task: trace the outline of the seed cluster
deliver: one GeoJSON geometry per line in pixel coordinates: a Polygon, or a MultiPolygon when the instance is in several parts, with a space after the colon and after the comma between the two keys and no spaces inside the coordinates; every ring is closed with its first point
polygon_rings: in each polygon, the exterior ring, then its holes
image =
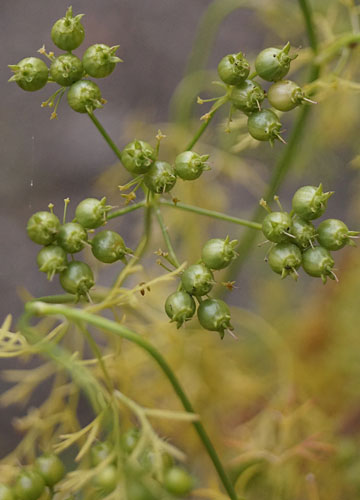
{"type": "MultiPolygon", "coordinates": [[[[188,495],[194,486],[194,479],[184,468],[176,464],[172,456],[165,452],[161,452],[162,481],[156,480],[154,475],[156,456],[150,447],[145,447],[137,460],[128,465],[128,476],[126,480],[126,489],[129,500],[158,500],[152,490],[154,489],[169,493],[175,497],[182,497],[188,495]],[[148,476],[152,477],[152,482],[147,483],[148,476]]],[[[56,493],[57,488],[61,487],[60,483],[65,477],[67,473],[63,462],[56,454],[48,453],[38,456],[33,466],[22,468],[11,486],[0,483],[0,500],[37,500],[41,498],[52,498],[56,493]]],[[[119,484],[123,483],[123,478],[117,467],[117,453],[110,441],[103,441],[95,444],[91,447],[85,459],[86,467],[94,472],[90,487],[97,499],[104,498],[114,491],[119,484]]],[[[139,429],[134,427],[123,433],[120,442],[122,459],[127,461],[139,442],[141,435],[139,429]]]]}
{"type": "Polygon", "coordinates": [[[237,240],[230,241],[229,236],[225,239],[216,238],[208,240],[202,249],[201,260],[197,263],[189,266],[181,275],[181,282],[177,291],[171,294],[167,299],[165,303],[165,310],[171,321],[176,323],[178,329],[182,326],[184,322],[189,320],[194,316],[196,309],[195,297],[199,304],[197,311],[198,319],[202,327],[208,330],[219,332],[221,338],[223,338],[226,331],[231,332],[233,328],[230,322],[230,311],[226,303],[222,300],[210,298],[208,295],[216,282],[214,279],[213,271],[223,269],[227,267],[237,255],[235,249],[237,245],[237,240]],[[202,298],[206,295],[206,299],[202,298]]]}
{"type": "MultiPolygon", "coordinates": [[[[94,444],[90,450],[90,465],[94,468],[106,461],[108,463],[94,476],[93,483],[93,487],[100,496],[102,498],[114,491],[118,485],[122,480],[119,475],[116,463],[115,450],[108,440],[94,444]],[[111,456],[115,457],[111,461],[111,456]]],[[[135,469],[134,470],[134,462],[130,468],[126,483],[127,494],[129,499],[150,500],[156,500],[156,498],[151,490],[143,479],[148,474],[152,475],[156,459],[154,452],[146,446],[136,461],[135,469]]],[[[187,471],[174,463],[173,457],[169,453],[161,452],[161,466],[163,479],[160,485],[162,489],[175,496],[181,496],[188,495],[194,486],[194,481],[187,471]]],[[[141,435],[138,428],[133,427],[129,429],[121,435],[121,445],[123,458],[127,460],[138,445],[141,435]]]]}
{"type": "Polygon", "coordinates": [[[328,219],[321,222],[316,229],[311,221],[320,217],[325,212],[328,200],[334,192],[324,192],[321,184],[317,186],[305,186],[298,189],[292,198],[292,210],[290,214],[283,211],[280,203],[276,196],[280,211],[273,212],[262,199],[261,203],[269,212],[262,222],[262,230],[267,240],[273,244],[267,256],[268,263],[273,271],[280,274],[283,279],[290,274],[294,279],[298,278],[298,269],[302,266],[306,273],[314,277],[320,277],[325,284],[328,278],[338,280],[333,270],[335,263],[329,251],[339,250],[348,244],[354,245],[353,239],[360,233],[356,231],[350,231],[343,221],[336,219],[328,219]]]}
{"type": "Polygon", "coordinates": [[[142,140],[134,140],[125,146],[120,155],[121,161],[123,165],[135,178],[125,186],[119,187],[123,190],[135,186],[129,195],[122,195],[130,200],[134,198],[134,194],[140,185],[145,185],[148,190],[154,194],[163,194],[172,190],[176,182],[178,177],[186,181],[190,181],[199,178],[203,171],[209,170],[208,162],[209,155],[200,155],[192,151],[185,151],[176,156],[173,164],[158,159],[159,148],[156,150],[148,143],[142,140]]]}
{"type": "Polygon", "coordinates": [[[52,280],[55,274],[59,274],[61,287],[67,292],[75,295],[77,299],[81,297],[89,298],[89,290],[94,286],[94,275],[89,265],[82,261],[74,260],[73,255],[83,250],[86,245],[90,247],[95,258],[103,263],[112,263],[120,260],[126,264],[126,255],[132,254],[132,250],[126,247],[123,238],[117,233],[111,230],[101,230],[89,242],[88,232],[100,227],[106,223],[107,213],[113,207],[106,205],[106,198],[99,200],[95,198],[87,198],[79,203],[76,208],[74,221],[65,223],[65,213],[63,225],[56,215],[52,211],[45,211],[37,212],[30,217],[27,226],[27,233],[31,240],[38,244],[43,246],[37,257],[37,263],[40,271],[45,272],[49,280],[52,280]],[[68,254],[70,254],[73,260],[68,261],[68,254]]]}
{"type": "Polygon", "coordinates": [[[100,89],[96,83],[88,79],[89,76],[95,78],[103,78],[109,76],[113,71],[117,63],[122,61],[115,54],[119,46],[110,47],[103,44],[95,44],[87,48],[81,60],[71,52],[76,49],[82,44],[85,36],[85,31],[81,21],[83,14],[73,16],[72,7],[69,7],[64,17],[56,21],[51,30],[51,37],[54,44],[66,53],[56,57],[53,52],[47,54],[44,47],[38,51],[50,60],[50,68],[38,57],[28,57],[21,60],[18,64],[9,66],[14,73],[9,81],[14,81],[25,91],[35,91],[41,89],[49,82],[56,82],[60,87],[42,106],[55,107],[51,117],[55,119],[58,105],[66,90],[68,103],[73,110],[82,113],[91,113],[97,108],[101,108],[106,101],[102,99],[100,89]]]}
{"type": "MultiPolygon", "coordinates": [[[[282,48],[266,48],[257,55],[255,62],[255,72],[250,76],[250,65],[242,53],[225,55],[218,65],[218,73],[222,81],[226,84],[227,90],[226,99],[231,101],[232,107],[248,115],[248,132],[254,138],[260,141],[269,141],[271,145],[277,139],[284,142],[280,134],[282,126],[277,113],[272,109],[262,109],[262,104],[266,97],[270,105],[276,110],[283,112],[289,111],[306,101],[314,103],[306,96],[304,92],[295,82],[283,79],[289,71],[291,61],[296,58],[297,54],[290,55],[290,42],[282,48]],[[274,82],[266,93],[259,83],[254,80],[257,76],[268,82],[274,82]]],[[[214,104],[213,109],[218,105],[214,104]]]]}
{"type": "Polygon", "coordinates": [[[37,500],[47,491],[47,495],[51,494],[57,484],[62,480],[65,475],[65,468],[63,463],[57,455],[53,454],[44,454],[37,458],[33,467],[25,468],[22,469],[15,480],[14,485],[10,487],[0,483],[0,500],[14,500],[18,499],[27,500],[37,500]]]}

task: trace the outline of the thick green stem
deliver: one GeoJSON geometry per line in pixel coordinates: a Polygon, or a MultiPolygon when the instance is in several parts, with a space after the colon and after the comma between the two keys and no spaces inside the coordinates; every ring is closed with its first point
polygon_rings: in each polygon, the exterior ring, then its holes
{"type": "Polygon", "coordinates": [[[119,160],[121,161],[121,152],[99,121],[96,116],[92,112],[88,112],[88,115],[96,127],[107,143],[113,151],[119,160]]]}
{"type": "MultiPolygon", "coordinates": [[[[92,325],[102,330],[107,331],[136,344],[147,352],[156,362],[162,370],[168,379],[186,411],[191,413],[195,412],[176,376],[161,354],[149,342],[139,335],[120,324],[107,319],[100,316],[88,313],[80,309],[70,308],[60,305],[52,305],[41,302],[31,302],[26,305],[26,316],[28,317],[32,315],[45,316],[61,315],[68,319],[76,322],[81,321],[92,325]]],[[[237,500],[237,496],[231,483],[214,448],[206,431],[201,422],[197,421],[192,423],[197,433],[204,445],[216,469],[220,479],[231,500],[237,500]]]]}
{"type": "Polygon", "coordinates": [[[169,262],[171,262],[175,267],[179,267],[180,265],[175,252],[172,245],[168,232],[166,227],[159,207],[157,206],[155,209],[155,213],[161,229],[166,246],[168,250],[169,256],[168,255],[169,262]]]}
{"type": "Polygon", "coordinates": [[[191,212],[217,219],[233,223],[239,225],[247,227],[252,229],[261,230],[262,226],[260,223],[255,222],[227,215],[220,212],[215,211],[194,206],[178,202],[176,203],[165,200],[160,200],[161,205],[169,206],[173,208],[191,212]]]}

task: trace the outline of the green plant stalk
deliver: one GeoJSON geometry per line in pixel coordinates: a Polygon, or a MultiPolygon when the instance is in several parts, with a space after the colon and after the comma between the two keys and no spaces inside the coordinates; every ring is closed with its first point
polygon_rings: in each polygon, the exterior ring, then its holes
{"type": "Polygon", "coordinates": [[[83,334],[86,339],[87,340],[91,350],[98,361],[100,367],[104,377],[108,391],[112,394],[114,387],[112,383],[111,378],[107,370],[100,350],[96,342],[93,338],[91,334],[82,324],[83,323],[78,322],[77,325],[79,329],[83,334]]]}
{"type": "Polygon", "coordinates": [[[148,246],[150,239],[151,234],[152,218],[152,213],[153,209],[152,205],[145,205],[144,222],[144,233],[132,257],[123,271],[119,273],[109,293],[102,303],[98,304],[101,309],[107,307],[108,304],[111,304],[112,299],[115,297],[118,290],[127,275],[125,271],[130,269],[144,254],[148,246]]]}
{"type": "Polygon", "coordinates": [[[318,45],[316,34],[314,26],[312,11],[308,0],[299,0],[299,6],[302,12],[310,45],[315,54],[317,53],[318,45]]]}
{"type": "Polygon", "coordinates": [[[187,151],[191,150],[201,137],[206,130],[208,126],[212,120],[215,114],[215,112],[211,114],[210,118],[203,123],[199,128],[192,139],[188,144],[185,149],[185,151],[187,151]]]}
{"type": "MultiPolygon", "coordinates": [[[[133,258],[128,265],[132,265],[136,259],[139,259],[144,253],[149,243],[151,231],[152,207],[151,205],[147,205],[147,201],[143,200],[143,201],[128,207],[119,210],[109,215],[109,219],[128,213],[144,206],[148,207],[147,208],[144,215],[144,235],[136,250],[133,258]]],[[[121,153],[109,135],[96,117],[93,112],[88,112],[89,117],[93,122],[98,130],[117,157],[121,162],[121,153]]],[[[116,280],[111,292],[110,295],[114,292],[121,282],[122,273],[120,273],[116,280]]],[[[148,190],[144,187],[144,194],[148,195],[148,190]]]]}
{"type": "Polygon", "coordinates": [[[232,216],[219,212],[190,205],[179,202],[176,203],[165,200],[161,200],[158,202],[162,205],[171,207],[177,209],[191,212],[217,219],[243,226],[253,229],[260,230],[262,229],[262,225],[256,222],[250,221],[232,216]]]}
{"type": "MultiPolygon", "coordinates": [[[[176,376],[161,354],[146,340],[141,336],[120,324],[99,316],[88,313],[80,309],[67,307],[62,305],[54,305],[41,302],[28,302],[25,307],[26,312],[22,319],[20,326],[23,332],[25,316],[27,320],[32,316],[49,316],[58,315],[65,316],[66,319],[78,322],[78,321],[88,323],[102,330],[108,331],[118,336],[136,344],[147,352],[156,362],[162,370],[168,379],[186,411],[191,413],[195,412],[190,402],[176,376]]],[[[198,435],[206,449],[209,456],[212,461],[221,481],[231,500],[238,500],[231,482],[228,477],[205,429],[201,422],[195,421],[192,423],[198,435]]],[[[68,368],[71,373],[71,365],[68,368]]]]}
{"type": "Polygon", "coordinates": [[[330,45],[323,50],[316,56],[315,61],[316,64],[321,65],[328,62],[336,56],[338,55],[339,51],[345,47],[348,47],[353,44],[358,44],[360,41],[360,33],[346,33],[338,38],[330,45]]]}
{"type": "Polygon", "coordinates": [[[155,214],[162,232],[165,243],[168,250],[169,256],[171,260],[171,262],[175,267],[179,267],[180,265],[175,252],[172,245],[168,232],[166,227],[159,207],[157,206],[155,209],[155,214]]]}
{"type": "MultiPolygon", "coordinates": [[[[267,201],[271,201],[281,185],[292,165],[293,160],[300,145],[310,111],[310,107],[304,105],[300,110],[289,140],[282,155],[279,160],[275,168],[269,184],[263,198],[267,201]]],[[[231,268],[231,276],[238,272],[248,256],[256,238],[256,233],[247,230],[240,241],[238,249],[239,256],[236,260],[231,268]]],[[[313,22],[312,13],[307,0],[298,0],[303,14],[311,47],[316,55],[317,49],[317,44],[313,22]]],[[[308,81],[309,83],[315,80],[319,77],[320,71],[319,65],[314,62],[311,66],[308,81]]],[[[253,215],[252,220],[257,221],[262,217],[263,211],[262,207],[258,206],[253,215]]]]}
{"type": "Polygon", "coordinates": [[[143,201],[127,206],[123,208],[107,214],[107,221],[134,211],[140,208],[145,207],[146,203],[145,199],[143,201]]]}
{"type": "Polygon", "coordinates": [[[88,112],[88,115],[96,127],[107,143],[113,151],[119,160],[121,161],[121,152],[99,121],[93,112],[88,112]]]}

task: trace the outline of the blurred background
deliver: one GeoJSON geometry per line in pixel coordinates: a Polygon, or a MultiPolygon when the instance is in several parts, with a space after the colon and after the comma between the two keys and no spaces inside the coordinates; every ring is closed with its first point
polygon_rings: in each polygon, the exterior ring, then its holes
{"type": "MultiPolygon", "coordinates": [[[[360,429],[359,342],[360,250],[347,247],[335,256],[340,283],[329,282],[326,286],[302,274],[298,283],[280,280],[263,261],[266,250],[255,245],[244,266],[225,278],[235,280],[238,287],[226,298],[234,308],[234,325],[241,338],[235,355],[228,340],[219,346],[219,340],[190,326],[181,342],[173,328],[170,334],[175,346],[189,338],[201,350],[217,353],[196,375],[184,360],[189,348],[185,346],[180,371],[187,385],[193,374],[199,384],[190,389],[197,408],[203,409],[218,446],[234,451],[227,458],[235,464],[243,464],[235,450],[250,446],[249,460],[257,464],[247,478],[259,500],[271,482],[272,493],[286,490],[279,469],[274,472],[271,458],[264,467],[254,450],[291,451],[288,476],[292,492],[316,491],[316,475],[329,480],[320,484],[321,497],[335,499],[360,491],[360,461],[357,444],[360,429]],[[340,472],[330,480],[327,473],[335,464],[340,472]],[[249,436],[258,435],[261,442],[250,445],[249,436]],[[275,438],[280,432],[285,436],[280,445],[275,438]]],[[[291,71],[300,84],[306,81],[311,56],[297,0],[214,1],[202,0],[105,0],[73,0],[73,13],[84,13],[85,42],[74,54],[81,56],[86,47],[96,42],[119,46],[118,55],[123,59],[110,78],[97,81],[108,103],[96,114],[120,148],[135,137],[153,142],[159,127],[167,136],[162,145],[163,158],[171,162],[200,125],[199,118],[209,108],[196,105],[196,96],[211,97],[220,91],[209,83],[216,79],[216,65],[225,54],[243,50],[251,62],[262,48],[288,42],[301,53],[291,71]]],[[[112,205],[123,205],[117,186],[129,180],[88,117],[72,112],[64,99],[59,108],[57,120],[49,120],[50,110],[39,105],[51,95],[48,86],[36,93],[23,92],[15,83],[6,83],[11,74],[7,66],[35,53],[44,43],[47,50],[54,50],[50,35],[52,24],[65,14],[69,1],[2,0],[0,9],[2,110],[0,121],[0,218],[2,230],[0,281],[0,322],[10,312],[16,321],[23,308],[23,297],[60,293],[56,278],[51,284],[36,268],[37,247],[27,237],[25,228],[29,216],[54,202],[56,215],[62,216],[64,198],[70,197],[70,219],[78,202],[87,196],[106,197],[112,205]]],[[[284,208],[289,210],[292,193],[302,185],[323,183],[326,190],[336,190],[325,216],[344,219],[351,229],[359,229],[359,88],[333,84],[325,78],[317,96],[318,104],[312,111],[289,175],[279,192],[284,208]]],[[[243,117],[235,115],[231,134],[224,134],[226,110],[210,127],[196,151],[211,154],[211,170],[195,183],[178,185],[173,194],[182,201],[248,218],[252,214],[285,147],[277,143],[274,148],[247,140],[243,117]]],[[[242,237],[240,228],[169,210],[163,212],[182,261],[197,261],[201,247],[208,237],[242,237]]],[[[357,2],[350,0],[317,0],[312,2],[319,39],[324,46],[344,31],[357,30],[357,2]]],[[[12,405],[0,411],[2,454],[9,452],[18,438],[11,425],[20,408],[12,405]]],[[[137,212],[115,222],[129,247],[136,247],[141,231],[141,215],[137,212]]],[[[358,47],[352,47],[342,78],[360,83],[358,47]]],[[[149,299],[148,307],[158,312],[159,333],[168,325],[160,312],[170,286],[149,299]]],[[[146,279],[159,273],[152,252],[163,244],[155,229],[145,274],[146,279]]],[[[97,269],[101,285],[112,282],[113,270],[97,269]]],[[[289,138],[297,110],[286,115],[284,137],[289,138]]],[[[128,367],[128,387],[135,397],[141,393],[131,381],[131,367],[128,367]]],[[[149,391],[148,404],[162,395],[149,391]]],[[[332,63],[324,68],[325,77],[335,69],[332,63]]],[[[10,386],[8,380],[0,384],[0,391],[10,386]]],[[[175,354],[165,345],[169,359],[175,354]]],[[[5,370],[13,363],[1,361],[5,370]]],[[[187,446],[196,454],[196,444],[187,446]]],[[[307,493],[302,498],[319,499],[307,493]]],[[[141,329],[135,316],[130,320],[141,329]]]]}

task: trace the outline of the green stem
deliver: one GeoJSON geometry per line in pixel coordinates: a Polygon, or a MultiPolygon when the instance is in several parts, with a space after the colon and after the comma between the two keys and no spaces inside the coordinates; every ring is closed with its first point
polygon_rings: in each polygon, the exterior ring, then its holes
{"type": "Polygon", "coordinates": [[[188,144],[185,149],[185,151],[187,151],[191,150],[201,137],[205,131],[212,120],[215,114],[215,112],[211,114],[210,118],[203,123],[199,128],[192,139],[188,144]]]}
{"type": "Polygon", "coordinates": [[[146,205],[146,201],[144,199],[143,201],[136,203],[115,211],[107,214],[107,219],[109,220],[118,217],[136,210],[145,206],[146,205]]]}
{"type": "MultiPolygon", "coordinates": [[[[196,413],[180,384],[176,376],[161,354],[149,342],[139,335],[120,324],[99,316],[88,313],[80,309],[70,308],[60,305],[51,305],[40,302],[31,302],[26,305],[26,316],[34,315],[45,316],[61,315],[66,317],[68,320],[86,322],[102,330],[108,331],[118,336],[136,344],[150,354],[162,370],[168,379],[186,411],[192,413],[196,413]]],[[[237,500],[237,496],[231,483],[214,448],[206,431],[201,422],[196,421],[192,423],[198,435],[203,443],[228,494],[231,500],[237,500]]]]}
{"type": "Polygon", "coordinates": [[[88,115],[96,127],[107,143],[113,151],[119,160],[121,161],[121,152],[115,144],[109,135],[96,117],[93,112],[88,112],[88,115]]]}
{"type": "Polygon", "coordinates": [[[315,53],[317,52],[318,44],[315,30],[314,25],[312,11],[308,2],[308,0],[299,0],[299,6],[302,12],[306,28],[309,43],[311,47],[315,53]]]}
{"type": "Polygon", "coordinates": [[[127,265],[123,270],[117,277],[113,286],[108,295],[100,306],[103,308],[106,304],[110,303],[116,294],[123,281],[126,277],[128,272],[134,264],[136,264],[145,252],[150,240],[151,233],[152,217],[152,212],[153,208],[152,205],[145,205],[144,220],[144,233],[141,240],[136,248],[133,256],[130,260],[127,265]]]}
{"type": "Polygon", "coordinates": [[[101,352],[97,344],[93,338],[91,334],[82,324],[83,323],[78,322],[77,325],[79,329],[83,334],[87,340],[92,351],[98,362],[105,379],[107,388],[111,394],[114,389],[112,382],[103,360],[101,352]]]}
{"type": "Polygon", "coordinates": [[[75,296],[72,294],[57,294],[59,295],[54,295],[44,296],[32,299],[32,301],[39,301],[51,304],[52,303],[57,304],[64,303],[74,303],[75,301],[75,296]]]}
{"type": "Polygon", "coordinates": [[[260,223],[255,222],[231,216],[218,212],[178,202],[176,204],[172,202],[165,200],[161,200],[158,202],[162,205],[169,206],[173,208],[191,212],[221,220],[244,226],[252,229],[261,230],[262,226],[260,223]]]}
{"type": "Polygon", "coordinates": [[[144,255],[145,251],[149,244],[151,235],[153,209],[152,205],[147,205],[145,210],[144,219],[144,234],[142,239],[139,244],[134,253],[134,256],[138,259],[139,259],[144,255]]]}
{"type": "Polygon", "coordinates": [[[342,48],[351,46],[353,44],[358,44],[360,41],[360,33],[347,33],[342,35],[338,38],[330,45],[318,54],[315,59],[315,64],[321,65],[328,62],[336,56],[337,56],[339,52],[342,48]]]}
{"type": "MultiPolygon", "coordinates": [[[[294,161],[294,159],[301,143],[308,117],[311,111],[311,107],[305,105],[300,108],[298,116],[287,144],[282,155],[276,165],[266,191],[263,197],[267,201],[272,200],[284,180],[294,161]]],[[[249,254],[256,239],[256,234],[249,230],[244,233],[238,248],[239,256],[234,263],[231,269],[231,276],[238,272],[249,254]]],[[[303,14],[310,44],[315,54],[317,50],[317,45],[311,10],[307,0],[299,0],[299,4],[303,14]]],[[[310,68],[310,73],[308,78],[308,82],[312,82],[319,77],[320,69],[318,65],[313,63],[310,68]]],[[[253,215],[252,221],[261,220],[263,212],[262,206],[258,206],[253,215]]]]}
{"type": "Polygon", "coordinates": [[[158,206],[155,209],[155,213],[161,229],[165,243],[167,247],[169,255],[168,258],[169,262],[175,266],[173,267],[179,267],[180,265],[172,245],[166,226],[165,226],[163,218],[160,210],[158,206]]]}

